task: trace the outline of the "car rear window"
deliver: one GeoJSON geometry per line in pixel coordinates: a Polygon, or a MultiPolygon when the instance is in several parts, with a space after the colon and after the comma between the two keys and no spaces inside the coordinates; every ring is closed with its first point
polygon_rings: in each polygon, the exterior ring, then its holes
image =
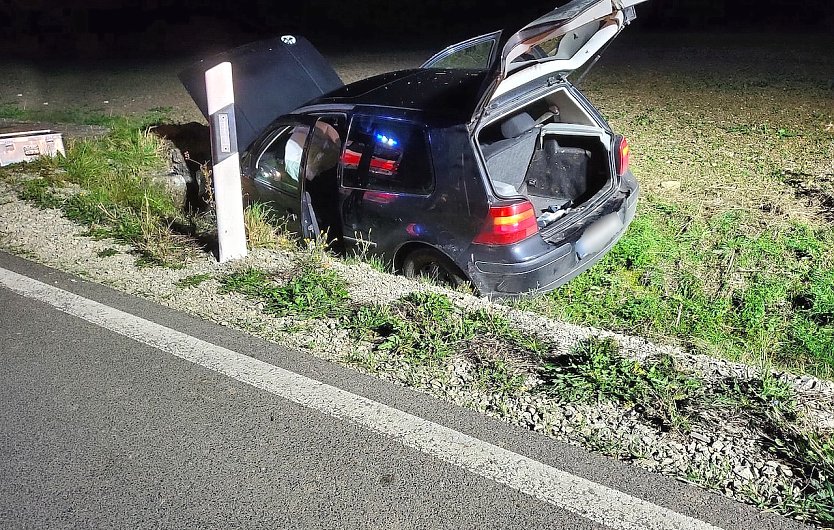
{"type": "Polygon", "coordinates": [[[342,181],[344,186],[352,188],[418,194],[427,194],[433,189],[433,178],[424,126],[408,122],[376,117],[354,116],[342,157],[342,181]]]}

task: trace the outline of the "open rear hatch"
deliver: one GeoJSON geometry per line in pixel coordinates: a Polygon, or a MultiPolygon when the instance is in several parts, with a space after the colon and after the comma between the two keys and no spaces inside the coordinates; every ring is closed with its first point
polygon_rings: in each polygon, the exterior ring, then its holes
{"type": "Polygon", "coordinates": [[[485,70],[489,71],[481,95],[481,102],[473,111],[473,124],[481,119],[487,107],[495,107],[496,101],[523,88],[528,91],[547,83],[552,78],[564,78],[594,59],[636,16],[634,6],[647,0],[573,0],[530,23],[503,41],[501,31],[487,34],[452,45],[436,54],[423,64],[420,68],[461,68],[485,70]]]}
{"type": "Polygon", "coordinates": [[[239,147],[244,150],[275,119],[300,107],[305,103],[343,86],[343,82],[323,56],[304,37],[284,36],[248,44],[200,61],[179,74],[180,80],[202,113],[208,119],[207,99],[204,75],[206,71],[223,62],[232,63],[237,136],[239,147]]]}
{"type": "Polygon", "coordinates": [[[482,101],[482,107],[476,110],[477,115],[487,106],[494,107],[497,101],[509,95],[519,95],[519,88],[523,93],[559,78],[565,78],[591,61],[636,17],[634,6],[647,0],[573,0],[532,22],[508,38],[493,64],[491,85],[485,89],[482,101]]]}
{"type": "Polygon", "coordinates": [[[544,236],[561,219],[571,218],[607,197],[617,188],[617,170],[613,153],[618,152],[620,139],[614,136],[588,103],[566,80],[568,75],[592,61],[601,51],[635,16],[633,5],[645,0],[574,0],[524,27],[506,41],[492,71],[492,83],[487,87],[474,117],[476,140],[481,149],[489,178],[496,195],[503,198],[525,197],[533,204],[538,222],[544,236]]]}

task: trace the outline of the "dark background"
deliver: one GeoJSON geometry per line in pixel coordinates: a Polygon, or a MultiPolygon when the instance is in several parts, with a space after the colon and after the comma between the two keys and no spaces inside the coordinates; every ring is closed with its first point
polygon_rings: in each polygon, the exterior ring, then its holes
{"type": "MultiPolygon", "coordinates": [[[[217,51],[262,37],[286,33],[303,34],[324,50],[345,48],[369,50],[434,48],[495,29],[516,29],[565,1],[416,0],[411,2],[330,0],[286,2],[259,0],[123,0],[119,1],[95,0],[52,2],[37,0],[0,0],[0,44],[6,57],[132,57],[160,54],[181,56],[217,51]]],[[[652,0],[639,6],[636,27],[645,32],[834,32],[834,8],[829,0],[652,0]]]]}

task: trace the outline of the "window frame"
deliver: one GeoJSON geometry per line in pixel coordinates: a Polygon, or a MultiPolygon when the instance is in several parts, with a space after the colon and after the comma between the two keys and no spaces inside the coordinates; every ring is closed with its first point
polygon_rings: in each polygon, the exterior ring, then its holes
{"type": "Polygon", "coordinates": [[[488,59],[488,63],[484,69],[479,69],[471,68],[467,70],[477,70],[481,71],[488,70],[494,65],[499,51],[499,43],[502,35],[502,31],[497,31],[475,37],[450,46],[442,50],[430,58],[419,67],[422,69],[438,68],[433,65],[447,58],[452,55],[490,41],[492,41],[492,43],[488,59]]]}
{"type": "MultiPolygon", "coordinates": [[[[341,111],[323,111],[308,115],[314,120],[311,126],[311,132],[318,122],[327,118],[339,117],[344,119],[344,138],[340,138],[341,144],[339,158],[337,165],[337,184],[341,186],[341,181],[342,159],[347,143],[347,138],[349,134],[352,117],[348,113],[341,111]]],[[[305,144],[305,153],[303,159],[303,170],[305,177],[304,181],[307,182],[306,176],[307,170],[307,157],[308,153],[307,148],[305,144]]],[[[324,122],[327,123],[339,132],[332,123],[324,122]]],[[[310,134],[308,140],[312,138],[310,134]]]]}
{"type": "Polygon", "coordinates": [[[281,124],[262,145],[266,146],[259,149],[257,157],[252,167],[252,181],[257,184],[265,186],[269,189],[289,195],[296,195],[300,197],[303,195],[303,180],[306,169],[306,165],[309,143],[312,136],[312,128],[315,126],[300,120],[291,123],[281,124]],[[304,145],[302,146],[302,155],[299,164],[299,174],[296,187],[292,190],[287,187],[282,187],[275,184],[273,180],[259,179],[258,174],[259,165],[263,156],[283,134],[300,126],[304,126],[308,129],[306,135],[304,145]]]}

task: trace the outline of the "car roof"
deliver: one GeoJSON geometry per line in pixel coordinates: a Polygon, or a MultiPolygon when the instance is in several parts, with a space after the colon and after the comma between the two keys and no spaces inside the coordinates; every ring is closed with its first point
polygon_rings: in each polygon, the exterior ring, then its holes
{"type": "Polygon", "coordinates": [[[309,103],[305,106],[328,104],[378,106],[419,111],[452,119],[462,124],[469,121],[478,103],[486,72],[478,70],[422,69],[413,69],[378,75],[344,86],[309,103]]]}

